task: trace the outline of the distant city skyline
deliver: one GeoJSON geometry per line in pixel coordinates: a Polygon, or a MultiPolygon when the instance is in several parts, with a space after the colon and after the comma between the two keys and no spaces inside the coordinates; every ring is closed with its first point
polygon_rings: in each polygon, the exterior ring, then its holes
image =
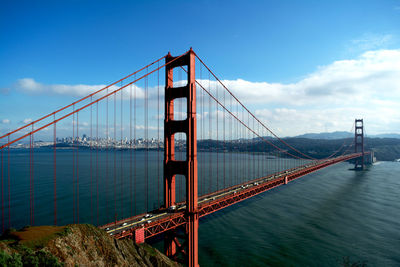
{"type": "Polygon", "coordinates": [[[0,41],[1,68],[0,79],[0,134],[5,133],[70,103],[110,83],[171,51],[173,55],[182,53],[191,47],[206,61],[234,94],[267,125],[281,137],[317,132],[349,131],[355,118],[364,118],[367,134],[400,133],[400,3],[396,1],[329,1],[313,2],[279,1],[255,1],[250,5],[245,5],[240,1],[220,1],[216,3],[208,1],[139,2],[131,1],[96,2],[86,1],[3,1],[0,17],[1,32],[0,41]]]}

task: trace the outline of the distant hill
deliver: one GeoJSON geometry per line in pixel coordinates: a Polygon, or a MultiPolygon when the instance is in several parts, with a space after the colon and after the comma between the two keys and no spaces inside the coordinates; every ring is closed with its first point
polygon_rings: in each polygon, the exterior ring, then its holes
{"type": "MultiPolygon", "coordinates": [[[[297,138],[318,139],[322,139],[329,140],[339,139],[350,138],[354,136],[354,133],[342,131],[337,131],[335,132],[327,133],[329,132],[318,133],[307,133],[302,135],[296,136],[294,137],[297,138]]],[[[400,139],[400,134],[390,133],[388,134],[368,135],[367,136],[367,137],[372,138],[393,138],[400,139]]]]}
{"type": "Polygon", "coordinates": [[[329,133],[328,132],[320,133],[307,133],[302,135],[296,136],[294,137],[297,138],[318,139],[325,139],[329,140],[336,139],[341,139],[353,137],[354,134],[349,132],[339,131],[335,131],[337,132],[333,132],[329,133]]]}
{"type": "Polygon", "coordinates": [[[394,133],[390,134],[386,134],[372,135],[368,135],[368,137],[375,138],[395,138],[400,139],[400,134],[397,134],[394,133]]]}

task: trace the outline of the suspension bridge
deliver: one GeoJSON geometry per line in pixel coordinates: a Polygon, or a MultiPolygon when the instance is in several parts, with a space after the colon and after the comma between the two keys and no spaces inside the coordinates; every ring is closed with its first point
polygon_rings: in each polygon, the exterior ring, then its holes
{"type": "Polygon", "coordinates": [[[123,78],[72,103],[14,130],[2,134],[0,138],[1,162],[1,230],[27,225],[61,225],[71,223],[91,223],[103,229],[115,238],[131,238],[139,244],[150,238],[160,237],[164,239],[164,250],[168,256],[189,266],[198,266],[198,235],[199,219],[207,215],[331,165],[352,160],[358,170],[363,170],[365,157],[370,152],[364,151],[364,128],[362,119],[356,119],[354,125],[354,138],[344,140],[343,144],[325,157],[317,157],[310,153],[296,149],[289,141],[279,137],[238,99],[194,51],[191,49],[184,54],[174,57],[169,54],[160,58],[123,78]]]}

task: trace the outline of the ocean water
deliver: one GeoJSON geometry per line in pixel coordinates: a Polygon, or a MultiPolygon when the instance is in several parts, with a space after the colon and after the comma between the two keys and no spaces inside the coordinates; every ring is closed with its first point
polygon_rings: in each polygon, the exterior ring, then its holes
{"type": "MultiPolygon", "coordinates": [[[[210,215],[200,220],[199,235],[199,262],[201,266],[341,266],[344,257],[349,257],[351,262],[364,262],[369,266],[400,266],[400,162],[379,162],[361,172],[349,170],[352,166],[347,163],[341,163],[324,169],[210,215]]],[[[73,167],[76,161],[71,151],[60,149],[57,153],[57,223],[61,225],[76,222],[83,222],[99,225],[144,212],[146,204],[150,210],[160,204],[162,189],[162,152],[151,151],[146,156],[143,150],[132,154],[132,160],[136,160],[136,165],[130,165],[130,151],[100,151],[96,153],[85,150],[78,152],[78,176],[73,167]],[[148,157],[147,173],[144,168],[148,157]]],[[[273,173],[278,167],[290,168],[301,163],[293,160],[282,160],[279,167],[272,158],[267,165],[264,156],[241,154],[236,155],[209,153],[199,153],[199,192],[214,191],[219,188],[241,182],[248,177],[254,178],[263,173],[273,173]],[[225,170],[222,163],[225,159],[225,170]]],[[[1,223],[5,229],[9,226],[17,228],[30,224],[30,190],[29,151],[10,150],[10,202],[12,209],[8,212],[8,154],[3,152],[1,223]]],[[[34,159],[34,201],[35,225],[50,224],[54,223],[54,170],[52,149],[35,150],[34,159]]],[[[177,199],[184,197],[184,179],[177,177],[177,199]]],[[[162,242],[153,241],[153,245],[162,249],[162,242]]]]}
{"type": "MultiPolygon", "coordinates": [[[[3,160],[0,168],[1,184],[1,199],[0,222],[3,229],[9,226],[17,228],[32,224],[37,225],[46,225],[54,223],[54,187],[56,190],[57,224],[62,225],[70,223],[91,223],[95,225],[101,225],[156,209],[163,203],[163,151],[142,151],[118,150],[100,151],[81,149],[75,154],[70,148],[58,148],[56,154],[56,165],[54,167],[54,150],[47,148],[35,149],[32,158],[28,150],[22,149],[11,149],[9,155],[6,149],[0,156],[3,160]],[[33,198],[33,213],[31,212],[31,203],[33,198]],[[30,215],[33,214],[33,224],[30,215]],[[11,208],[9,213],[9,203],[11,208]]],[[[284,168],[290,168],[305,163],[299,160],[270,158],[266,161],[266,156],[243,153],[230,154],[216,153],[205,153],[199,152],[198,157],[199,196],[272,173],[284,168]]],[[[176,175],[176,193],[177,201],[183,201],[185,197],[185,178],[181,175],[176,175]]],[[[183,160],[184,153],[178,151],[175,156],[179,160],[183,160]]]]}
{"type": "Polygon", "coordinates": [[[400,266],[400,163],[392,162],[379,162],[361,172],[351,171],[349,163],[340,163],[296,180],[288,184],[269,191],[202,219],[199,230],[199,261],[201,266],[342,266],[344,256],[352,262],[362,262],[370,266],[400,266]]]}

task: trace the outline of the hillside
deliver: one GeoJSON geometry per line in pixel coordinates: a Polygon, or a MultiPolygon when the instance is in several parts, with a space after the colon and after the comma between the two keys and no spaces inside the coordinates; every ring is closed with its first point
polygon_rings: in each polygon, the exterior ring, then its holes
{"type": "Polygon", "coordinates": [[[102,230],[91,225],[83,224],[77,225],[69,225],[64,227],[48,226],[43,226],[27,227],[19,231],[13,231],[6,233],[1,237],[0,244],[0,266],[111,266],[179,266],[157,250],[146,244],[137,245],[132,240],[116,240],[111,237],[102,230]]]}
{"type": "MultiPolygon", "coordinates": [[[[224,142],[223,140],[198,140],[198,151],[215,151],[256,152],[266,152],[272,155],[277,155],[277,150],[273,148],[272,144],[285,150],[287,150],[293,155],[302,156],[275,139],[267,138],[270,144],[257,138],[255,139],[244,139],[224,142]]],[[[349,147],[353,142],[355,138],[337,139],[315,139],[291,137],[292,138],[284,138],[283,140],[300,151],[315,158],[326,158],[333,154],[338,148],[343,147],[336,155],[341,155],[344,151],[354,151],[354,146],[349,147]]],[[[365,140],[365,151],[374,151],[378,161],[393,161],[400,158],[400,139],[394,138],[371,138],[367,137],[365,140]]]]}

